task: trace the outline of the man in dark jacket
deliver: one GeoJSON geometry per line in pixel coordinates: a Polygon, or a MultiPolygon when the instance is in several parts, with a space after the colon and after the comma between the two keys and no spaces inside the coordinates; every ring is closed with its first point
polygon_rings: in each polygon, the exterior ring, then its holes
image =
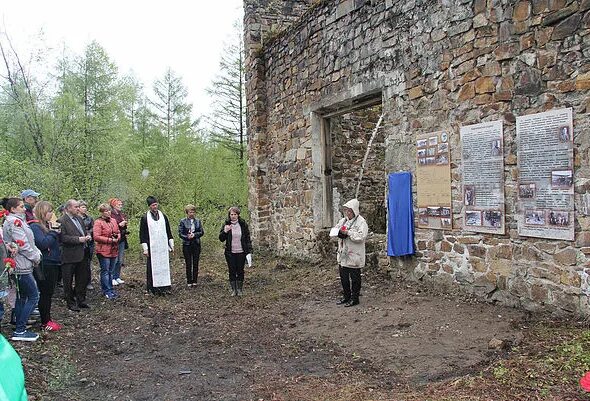
{"type": "Polygon", "coordinates": [[[64,294],[69,310],[80,312],[80,308],[88,308],[86,301],[86,287],[88,283],[87,256],[86,249],[92,238],[87,232],[83,221],[79,214],[79,201],[71,199],[66,202],[65,206],[64,215],[57,220],[60,224],[62,248],[62,272],[64,294]],[[72,283],[75,279],[75,286],[73,290],[72,283]]]}

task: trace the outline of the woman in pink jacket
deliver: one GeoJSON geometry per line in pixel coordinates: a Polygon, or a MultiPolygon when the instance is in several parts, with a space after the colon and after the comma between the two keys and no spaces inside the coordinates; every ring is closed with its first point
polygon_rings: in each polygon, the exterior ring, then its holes
{"type": "Polygon", "coordinates": [[[121,237],[119,227],[115,219],[111,217],[111,206],[103,203],[99,207],[100,217],[95,220],[94,225],[93,236],[95,243],[95,251],[99,260],[101,288],[106,298],[113,299],[118,295],[113,291],[112,282],[113,273],[118,254],[118,245],[121,237]]]}

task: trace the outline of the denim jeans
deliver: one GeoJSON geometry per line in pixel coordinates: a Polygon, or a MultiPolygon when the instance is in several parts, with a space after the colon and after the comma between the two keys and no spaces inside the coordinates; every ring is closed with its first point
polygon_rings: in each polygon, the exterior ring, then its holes
{"type": "Polygon", "coordinates": [[[118,245],[118,255],[116,258],[116,260],[113,272],[113,279],[119,279],[120,277],[121,270],[121,266],[124,262],[125,245],[125,241],[121,241],[118,245]]]}
{"type": "Polygon", "coordinates": [[[104,295],[108,295],[114,293],[112,285],[113,273],[117,257],[113,257],[109,258],[99,254],[96,255],[98,259],[100,267],[100,276],[101,288],[104,295]]]}
{"type": "Polygon", "coordinates": [[[32,273],[27,274],[17,274],[18,284],[18,288],[15,306],[16,326],[15,332],[25,332],[27,321],[31,313],[37,305],[39,298],[39,294],[36,282],[32,273]]]}

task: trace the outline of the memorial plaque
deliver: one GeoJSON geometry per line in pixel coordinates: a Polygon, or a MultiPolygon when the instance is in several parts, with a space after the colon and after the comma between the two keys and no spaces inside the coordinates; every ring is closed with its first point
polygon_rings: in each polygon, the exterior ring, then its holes
{"type": "Polygon", "coordinates": [[[574,202],[573,131],[572,108],[567,108],[519,117],[516,120],[516,130],[518,145],[518,166],[519,172],[518,191],[518,234],[524,236],[568,240],[574,240],[574,202]]]}
{"type": "Polygon", "coordinates": [[[463,188],[463,216],[464,228],[471,231],[488,233],[505,234],[504,168],[503,147],[503,127],[501,121],[494,121],[461,127],[460,131],[462,146],[463,188]]]}
{"type": "Polygon", "coordinates": [[[419,206],[418,211],[418,228],[448,229],[452,229],[451,198],[450,151],[447,132],[433,132],[435,133],[417,135],[416,146],[416,153],[417,201],[419,206]]]}

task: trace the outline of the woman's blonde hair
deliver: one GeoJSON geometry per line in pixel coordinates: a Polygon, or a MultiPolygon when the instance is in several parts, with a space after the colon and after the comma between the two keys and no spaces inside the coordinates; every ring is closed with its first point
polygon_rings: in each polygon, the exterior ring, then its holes
{"type": "Polygon", "coordinates": [[[33,213],[36,219],[41,223],[42,227],[46,227],[48,220],[46,220],[47,213],[51,212],[53,211],[53,207],[51,203],[47,201],[41,201],[37,202],[33,209],[33,213]]]}
{"type": "Polygon", "coordinates": [[[108,210],[109,211],[113,210],[112,209],[112,208],[109,204],[105,203],[103,203],[98,206],[98,211],[102,213],[103,212],[108,210]]]}
{"type": "Polygon", "coordinates": [[[192,211],[196,211],[196,206],[192,205],[193,204],[189,204],[185,206],[184,210],[187,215],[188,213],[188,212],[192,211]]]}

